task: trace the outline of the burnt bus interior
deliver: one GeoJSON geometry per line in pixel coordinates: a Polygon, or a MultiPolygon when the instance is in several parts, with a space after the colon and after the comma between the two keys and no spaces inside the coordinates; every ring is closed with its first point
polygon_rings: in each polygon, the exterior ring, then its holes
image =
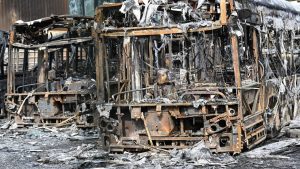
{"type": "Polygon", "coordinates": [[[91,34],[91,26],[93,23],[93,18],[85,17],[53,16],[30,22],[21,22],[13,25],[13,30],[10,37],[8,66],[7,71],[7,92],[5,100],[7,114],[9,119],[14,120],[18,127],[23,127],[35,125],[53,125],[58,126],[75,121],[78,127],[94,127],[94,116],[90,104],[95,98],[95,82],[91,79],[95,78],[94,51],[94,46],[91,34]]]}
{"type": "Polygon", "coordinates": [[[103,146],[114,152],[147,150],[154,146],[167,149],[184,148],[203,140],[210,149],[215,152],[226,152],[239,153],[244,149],[253,147],[265,140],[268,136],[272,137],[297,114],[298,94],[296,88],[298,81],[299,30],[295,31],[293,27],[287,28],[271,21],[270,15],[275,13],[277,17],[285,13],[286,18],[279,18],[285,22],[300,14],[295,11],[286,11],[267,5],[258,3],[254,0],[249,2],[228,0],[188,2],[179,1],[158,2],[154,1],[143,3],[129,0],[119,4],[106,4],[97,8],[95,20],[97,27],[95,31],[95,38],[97,89],[98,99],[106,103],[97,106],[100,116],[99,126],[102,132],[103,146]]]}

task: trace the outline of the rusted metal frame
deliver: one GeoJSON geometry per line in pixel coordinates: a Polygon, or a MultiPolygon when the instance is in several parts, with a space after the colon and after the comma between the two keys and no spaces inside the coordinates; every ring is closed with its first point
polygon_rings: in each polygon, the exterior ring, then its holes
{"type": "MultiPolygon", "coordinates": [[[[152,67],[154,65],[154,61],[153,50],[153,40],[151,36],[149,38],[149,44],[148,48],[149,54],[149,63],[152,67]]],[[[152,84],[152,82],[154,77],[152,76],[154,76],[154,72],[153,68],[150,67],[149,70],[149,79],[152,84]]]]}
{"type": "MultiPolygon", "coordinates": [[[[118,80],[117,84],[118,92],[121,92],[122,88],[121,90],[121,83],[123,80],[123,79],[122,75],[125,70],[122,69],[124,61],[123,63],[122,47],[120,51],[120,47],[121,46],[117,45],[118,46],[116,50],[119,52],[117,52],[118,54],[118,60],[119,62],[117,68],[117,72],[118,80]]],[[[121,100],[119,96],[117,99],[118,103],[120,103],[120,99],[121,100]]],[[[121,108],[118,108],[118,112],[120,115],[120,111],[119,109],[121,108]]],[[[124,83],[123,83],[122,87],[126,84],[124,83]]]]}
{"type": "Polygon", "coordinates": [[[98,93],[99,93],[100,100],[104,101],[105,99],[105,94],[104,77],[104,65],[105,49],[104,39],[101,36],[97,45],[98,50],[96,50],[97,54],[96,52],[96,72],[97,78],[100,80],[96,83],[99,85],[97,85],[100,89],[98,93]]]}
{"type": "Polygon", "coordinates": [[[138,39],[136,39],[136,42],[135,40],[133,44],[132,42],[132,49],[131,53],[132,61],[131,63],[135,66],[132,66],[132,79],[135,79],[131,81],[133,82],[132,84],[133,94],[132,92],[133,97],[133,101],[137,101],[138,102],[142,99],[141,96],[141,92],[140,92],[142,88],[142,76],[141,71],[140,71],[142,66],[141,65],[141,61],[140,63],[141,57],[140,44],[138,43],[138,39]]]}
{"type": "Polygon", "coordinates": [[[235,2],[234,1],[236,0],[229,0],[230,10],[232,13],[235,9],[235,2]]]}
{"type": "MultiPolygon", "coordinates": [[[[108,61],[109,57],[108,54],[110,54],[111,50],[110,52],[111,48],[109,48],[107,49],[106,43],[104,38],[104,45],[105,47],[103,52],[104,56],[104,61],[105,71],[106,81],[106,85],[107,95],[110,96],[111,94],[110,85],[110,81],[109,68],[108,61]]],[[[108,102],[109,100],[111,98],[108,98],[108,102]]]]}
{"type": "MultiPolygon", "coordinates": [[[[127,84],[127,82],[124,82],[121,87],[119,85],[118,88],[119,94],[121,91],[122,93],[124,89],[127,84]]],[[[116,103],[117,101],[119,105],[121,100],[120,98],[120,95],[118,95],[116,99],[116,103]]],[[[118,86],[120,83],[119,81],[118,86]]]]}
{"type": "Polygon", "coordinates": [[[256,80],[259,81],[259,54],[258,43],[260,42],[258,42],[256,29],[253,28],[252,33],[252,41],[253,53],[255,61],[255,71],[257,75],[256,80]]]}
{"type": "MultiPolygon", "coordinates": [[[[256,77],[256,81],[260,81],[262,77],[260,77],[259,68],[259,55],[258,42],[256,29],[253,29],[252,32],[252,41],[253,53],[255,61],[255,67],[256,77]]],[[[263,87],[263,83],[261,83],[260,88],[257,92],[256,97],[255,95],[254,103],[252,107],[252,112],[258,111],[262,111],[263,110],[263,106],[261,104],[262,98],[261,100],[260,94],[264,92],[263,87]],[[258,108],[257,106],[258,104],[258,108]]]]}
{"type": "MultiPolygon", "coordinates": [[[[25,76],[27,76],[28,65],[29,63],[27,62],[29,62],[28,58],[29,60],[28,55],[29,57],[28,50],[29,49],[24,49],[23,65],[22,72],[23,70],[22,75],[23,73],[22,78],[22,82],[23,80],[22,85],[26,84],[25,83],[25,76]]],[[[15,91],[18,92],[18,90],[15,91]]],[[[24,91],[25,90],[21,91],[24,92],[24,91]]]]}
{"type": "Polygon", "coordinates": [[[104,67],[103,69],[104,61],[104,57],[105,53],[104,52],[105,48],[104,44],[105,45],[103,41],[104,41],[103,37],[98,37],[97,35],[95,45],[95,55],[96,65],[95,63],[96,71],[96,78],[97,92],[97,96],[98,100],[103,101],[105,100],[105,94],[104,77],[104,67]]]}
{"type": "MultiPolygon", "coordinates": [[[[238,39],[237,35],[233,34],[230,35],[231,43],[232,57],[234,72],[235,84],[237,88],[240,88],[242,87],[241,78],[240,69],[239,52],[238,39]]],[[[234,140],[237,142],[235,148],[237,152],[241,152],[242,146],[242,142],[241,121],[243,117],[243,109],[242,105],[243,101],[242,94],[242,90],[237,89],[239,90],[237,90],[237,96],[236,94],[239,103],[238,106],[238,116],[237,116],[239,119],[236,124],[237,134],[237,140],[234,140]]]]}
{"type": "MultiPolygon", "coordinates": [[[[116,28],[107,28],[105,27],[102,29],[97,30],[97,33],[106,33],[121,32],[128,31],[126,30],[133,31],[140,31],[155,30],[160,31],[158,30],[163,30],[167,29],[169,30],[173,30],[173,28],[178,28],[175,26],[169,26],[171,27],[163,26],[146,26],[142,27],[126,27],[127,29],[122,28],[124,27],[116,28]]],[[[220,26],[220,23],[217,21],[212,23],[213,26],[218,26],[216,25],[220,26]]],[[[189,29],[191,30],[195,30],[196,28],[194,29],[189,29]]],[[[204,28],[206,27],[201,27],[204,28]]]]}
{"type": "Polygon", "coordinates": [[[215,116],[217,115],[214,115],[215,117],[209,120],[208,121],[208,122],[213,123],[214,123],[220,120],[225,118],[229,118],[228,113],[226,112],[222,114],[215,116]]]}
{"type": "Polygon", "coordinates": [[[118,133],[122,138],[123,134],[123,125],[120,124],[123,124],[123,122],[122,118],[124,114],[121,112],[121,107],[117,107],[117,114],[116,112],[118,120],[118,121],[120,125],[119,124],[117,128],[118,128],[118,133]]]}
{"type": "Polygon", "coordinates": [[[129,90],[122,92],[116,93],[112,95],[112,99],[115,101],[118,99],[115,99],[115,96],[118,96],[122,94],[126,94],[135,92],[140,91],[144,91],[148,89],[153,89],[153,87],[149,87],[147,88],[143,88],[139,89],[129,90]]]}
{"type": "MultiPolygon", "coordinates": [[[[226,117],[229,120],[235,120],[238,118],[234,117],[231,116],[230,118],[227,114],[227,112],[224,112],[226,113],[219,115],[221,114],[208,114],[206,110],[203,111],[203,109],[207,106],[204,106],[200,109],[201,111],[202,112],[196,115],[181,115],[180,113],[180,116],[176,116],[177,119],[184,119],[193,118],[202,117],[206,119],[208,118],[206,117],[210,117],[213,118],[209,120],[212,122],[215,122],[219,120],[221,120],[221,119],[226,117]]],[[[188,107],[186,106],[181,106],[184,107],[188,107]]]]}
{"type": "Polygon", "coordinates": [[[220,3],[220,22],[222,26],[223,24],[223,26],[227,24],[227,0],[221,0],[220,3]]]}
{"type": "Polygon", "coordinates": [[[66,62],[65,60],[66,67],[65,72],[67,78],[69,75],[70,64],[69,66],[70,62],[70,47],[69,45],[66,49],[66,62]]]}
{"type": "Polygon", "coordinates": [[[255,121],[255,123],[253,123],[247,126],[244,126],[245,129],[247,129],[254,126],[259,123],[262,122],[264,122],[264,119],[263,118],[259,119],[261,120],[255,121]]]}
{"type": "MultiPolygon", "coordinates": [[[[224,89],[230,89],[234,90],[232,89],[239,90],[257,90],[260,88],[258,87],[251,87],[254,85],[249,86],[245,85],[244,86],[239,88],[235,87],[217,87],[203,86],[202,88],[196,87],[192,89],[185,89],[179,90],[180,92],[185,91],[190,91],[188,92],[197,91],[205,91],[210,90],[208,91],[214,90],[219,91],[217,90],[224,89]]],[[[259,84],[258,82],[257,84],[259,84]]]]}
{"type": "Polygon", "coordinates": [[[245,138],[245,142],[247,143],[247,147],[251,147],[255,145],[256,145],[262,141],[266,138],[265,130],[265,126],[263,125],[257,126],[254,131],[248,131],[248,129],[250,129],[258,124],[262,123],[264,124],[265,120],[264,122],[263,113],[265,112],[254,112],[256,113],[246,116],[243,120],[243,127],[245,138]],[[255,143],[249,143],[249,139],[253,137],[256,137],[258,133],[261,133],[261,131],[264,131],[264,135],[259,138],[259,140],[256,140],[255,143]],[[255,132],[258,130],[260,130],[260,132],[255,132]]]}
{"type": "Polygon", "coordinates": [[[262,109],[260,107],[260,103],[259,105],[260,101],[261,101],[259,96],[260,96],[262,89],[263,86],[262,83],[260,89],[258,89],[255,96],[253,105],[251,111],[252,109],[252,113],[255,113],[257,111],[261,111],[262,109]]]}
{"type": "MultiPolygon", "coordinates": [[[[124,49],[123,51],[126,56],[126,68],[125,68],[127,71],[127,76],[126,74],[127,78],[126,79],[128,80],[127,91],[131,91],[132,81],[131,83],[132,79],[131,72],[132,72],[132,68],[131,51],[131,46],[132,44],[131,39],[130,37],[126,37],[125,39],[124,37],[124,49]],[[126,44],[125,42],[126,39],[126,44]]],[[[127,92],[126,99],[130,100],[131,98],[132,100],[132,97],[129,92],[128,94],[127,92]]]]}
{"type": "Polygon", "coordinates": [[[8,58],[7,76],[7,93],[9,94],[14,93],[14,88],[13,90],[14,82],[14,74],[15,76],[14,71],[14,60],[13,56],[14,57],[13,47],[12,43],[13,44],[15,40],[15,27],[12,28],[14,29],[10,32],[9,41],[8,58]]]}
{"type": "Polygon", "coordinates": [[[246,97],[242,94],[242,103],[244,108],[248,111],[249,111],[250,114],[253,114],[254,113],[250,107],[250,106],[247,102],[247,101],[246,97]]]}
{"type": "MultiPolygon", "coordinates": [[[[263,110],[265,109],[267,105],[266,104],[267,102],[265,101],[266,97],[266,84],[264,83],[262,83],[261,90],[259,98],[260,100],[259,104],[259,108],[257,109],[263,110]]],[[[262,82],[265,82],[265,76],[263,71],[261,75],[263,77],[260,77],[262,82]]],[[[270,46],[268,45],[270,45],[269,40],[269,36],[266,38],[268,39],[267,48],[269,49],[270,46]]],[[[262,53],[263,56],[261,57],[267,58],[268,56],[268,54],[264,54],[262,53]]],[[[262,37],[262,33],[259,34],[259,38],[261,41],[262,37]]],[[[260,47],[263,48],[263,46],[260,47]]]]}
{"type": "MultiPolygon", "coordinates": [[[[145,38],[141,41],[144,42],[140,45],[142,45],[141,50],[142,50],[140,56],[141,54],[141,59],[147,61],[145,62],[149,63],[149,38],[145,38]]],[[[143,81],[146,87],[149,87],[151,82],[150,81],[149,74],[151,67],[147,66],[146,67],[144,63],[142,63],[143,65],[141,70],[142,76],[144,80],[145,81],[143,81]],[[142,71],[145,70],[147,71],[142,71]]]]}
{"type": "MultiPolygon", "coordinates": [[[[124,42],[123,42],[119,44],[123,44],[120,46],[118,45],[116,50],[118,50],[119,58],[120,63],[119,63],[117,72],[118,72],[117,74],[119,78],[117,79],[119,79],[117,83],[118,83],[118,92],[122,92],[124,88],[128,85],[127,76],[127,72],[128,70],[126,68],[126,60],[128,56],[128,54],[125,48],[126,48],[124,42]]],[[[121,97],[119,94],[116,100],[116,101],[120,103],[121,97]]],[[[108,61],[107,64],[109,64],[108,61]]],[[[126,98],[126,96],[123,97],[126,98]]],[[[109,49],[112,50],[114,49],[109,49]]]]}
{"type": "MultiPolygon", "coordinates": [[[[37,83],[40,84],[46,84],[47,82],[47,73],[48,57],[48,50],[45,48],[41,48],[43,49],[39,49],[38,54],[38,70],[37,83]]],[[[48,86],[47,84],[46,86],[48,86]]]]}
{"type": "Polygon", "coordinates": [[[141,112],[141,118],[143,121],[144,125],[147,135],[148,138],[151,146],[153,146],[153,142],[152,139],[151,134],[148,128],[147,121],[144,116],[144,114],[145,113],[141,112]]]}
{"type": "MultiPolygon", "coordinates": [[[[165,107],[165,106],[169,107],[178,106],[192,106],[194,105],[190,102],[188,103],[159,103],[160,104],[160,105],[165,107]]],[[[229,102],[224,103],[226,102],[221,103],[219,102],[215,102],[207,103],[204,105],[236,105],[240,102],[236,101],[227,101],[229,102]]],[[[138,105],[142,107],[155,107],[158,103],[143,103],[139,103],[138,105]]],[[[118,104],[114,104],[114,106],[126,107],[131,106],[137,106],[137,104],[118,104]]]]}
{"type": "MultiPolygon", "coordinates": [[[[165,28],[157,29],[153,28],[151,29],[135,30],[131,30],[129,29],[112,32],[104,31],[106,32],[100,33],[104,36],[108,37],[123,36],[152,36],[164,34],[181,34],[185,32],[182,29],[178,28],[165,28]]],[[[193,32],[197,32],[210,31],[222,28],[222,26],[218,23],[216,23],[211,26],[195,29],[191,29],[186,32],[188,32],[192,33],[193,32]]]]}
{"type": "Polygon", "coordinates": [[[15,93],[16,81],[16,63],[15,65],[16,59],[16,55],[20,54],[18,53],[17,52],[16,48],[13,48],[13,53],[12,57],[13,61],[12,64],[12,92],[15,93]]]}
{"type": "MultiPolygon", "coordinates": [[[[195,70],[195,62],[197,62],[196,60],[196,56],[195,56],[197,52],[195,51],[196,45],[194,44],[196,44],[195,40],[196,42],[195,38],[191,37],[189,37],[190,41],[193,42],[195,42],[191,44],[191,57],[188,58],[189,66],[189,72],[192,72],[192,70],[195,70]]],[[[168,43],[169,51],[171,52],[169,52],[170,54],[168,55],[172,56],[172,41],[168,43]]],[[[169,67],[169,69],[172,69],[173,67],[173,65],[171,61],[170,61],[171,63],[169,67]]],[[[198,81],[197,76],[195,77],[195,81],[198,81]]],[[[190,74],[191,78],[193,78],[192,75],[191,76],[190,74]]]]}
{"type": "Polygon", "coordinates": [[[120,7],[122,6],[122,3],[106,3],[108,4],[103,4],[99,6],[98,6],[96,10],[104,10],[105,8],[120,7]]]}
{"type": "MultiPolygon", "coordinates": [[[[125,52],[127,52],[126,49],[124,42],[124,38],[123,41],[121,43],[121,50],[120,52],[122,60],[121,58],[120,68],[121,66],[120,71],[121,69],[120,76],[121,76],[120,80],[127,80],[127,75],[126,62],[128,54],[125,52]]],[[[124,99],[126,99],[126,96],[124,96],[124,99]]],[[[122,90],[119,91],[122,92],[122,90]]]]}
{"type": "MultiPolygon", "coordinates": [[[[235,82],[236,87],[238,88],[242,88],[241,78],[240,69],[239,52],[238,41],[238,37],[232,33],[231,38],[232,56],[234,72],[235,82]]],[[[242,107],[242,90],[238,89],[237,90],[237,98],[240,104],[239,105],[239,111],[238,113],[241,120],[243,116],[242,107]]]]}
{"type": "MultiPolygon", "coordinates": [[[[47,94],[48,96],[53,95],[74,95],[87,94],[90,92],[76,91],[61,91],[59,92],[36,92],[32,94],[33,96],[36,95],[43,95],[47,94]]],[[[14,93],[10,94],[5,94],[8,96],[26,96],[29,94],[25,93],[14,93]]],[[[38,83],[34,85],[44,84],[45,83],[38,83]]]]}
{"type": "Polygon", "coordinates": [[[259,119],[255,119],[255,123],[252,124],[245,127],[244,126],[245,130],[245,138],[248,145],[249,146],[251,146],[255,145],[259,143],[265,139],[266,138],[265,127],[264,125],[263,127],[263,125],[256,128],[252,131],[248,133],[247,134],[246,130],[262,122],[264,122],[264,119],[262,117],[259,119]],[[253,143],[250,145],[249,143],[249,139],[253,138],[251,137],[256,137],[257,135],[258,134],[263,132],[264,134],[261,138],[260,140],[256,140],[254,144],[253,143]]]}
{"type": "Polygon", "coordinates": [[[181,98],[185,96],[186,95],[200,94],[201,95],[220,95],[223,99],[227,99],[227,98],[222,92],[214,91],[194,91],[190,92],[186,92],[181,95],[181,98]]]}
{"type": "Polygon", "coordinates": [[[59,48],[63,46],[74,44],[84,43],[87,42],[92,41],[92,37],[79,37],[75,38],[71,38],[60,40],[53,41],[47,42],[41,44],[33,45],[25,45],[17,42],[12,44],[12,46],[18,48],[34,49],[45,47],[52,48],[59,48]]]}
{"type": "Polygon", "coordinates": [[[180,119],[180,133],[182,136],[185,132],[184,133],[185,130],[184,125],[184,121],[183,120],[185,119],[180,119]]]}
{"type": "Polygon", "coordinates": [[[166,136],[168,137],[164,136],[152,136],[152,140],[155,141],[199,141],[203,140],[203,137],[189,137],[191,136],[187,137],[178,137],[166,136]]]}
{"type": "MultiPolygon", "coordinates": [[[[127,150],[129,149],[139,151],[147,149],[151,149],[151,147],[146,147],[143,145],[124,145],[112,144],[114,145],[110,145],[110,149],[111,151],[114,150],[118,150],[124,152],[122,151],[127,150]]],[[[159,148],[166,149],[182,149],[191,147],[189,146],[175,146],[172,145],[168,146],[159,146],[159,148]]]]}
{"type": "Polygon", "coordinates": [[[242,125],[241,123],[237,123],[236,127],[237,131],[237,136],[236,145],[233,145],[234,148],[233,149],[235,153],[240,153],[242,151],[243,147],[242,140],[243,142],[242,137],[242,125]]]}
{"type": "MultiPolygon", "coordinates": [[[[252,33],[253,39],[253,54],[254,54],[257,72],[257,80],[263,82],[265,80],[265,76],[262,74],[260,74],[265,72],[260,72],[259,65],[260,65],[259,60],[260,56],[259,47],[259,40],[260,38],[261,40],[261,34],[259,34],[259,38],[258,40],[258,38],[256,29],[253,29],[253,35],[252,33]]],[[[255,107],[257,107],[257,111],[263,111],[265,108],[266,107],[265,102],[265,94],[266,90],[265,85],[264,83],[261,83],[260,88],[257,92],[258,92],[259,97],[257,100],[256,98],[257,102],[256,104],[259,104],[255,107]]],[[[253,104],[253,109],[255,108],[253,104]]]]}
{"type": "Polygon", "coordinates": [[[14,61],[15,67],[15,72],[19,72],[19,68],[20,62],[19,63],[20,58],[20,54],[19,50],[20,52],[19,48],[15,48],[15,63],[14,61]]]}

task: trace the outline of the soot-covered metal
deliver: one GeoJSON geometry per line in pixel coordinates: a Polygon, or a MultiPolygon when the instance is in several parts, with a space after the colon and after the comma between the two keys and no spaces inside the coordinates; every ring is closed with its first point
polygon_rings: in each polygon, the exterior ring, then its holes
{"type": "Polygon", "coordinates": [[[96,66],[96,79],[98,99],[104,103],[96,106],[100,116],[99,126],[102,132],[102,143],[111,151],[137,151],[155,148],[171,149],[189,147],[202,140],[213,152],[226,152],[239,153],[244,149],[249,149],[264,141],[268,137],[274,137],[282,127],[295,117],[298,112],[299,59],[299,11],[292,9],[288,6],[278,7],[256,1],[230,0],[166,1],[142,1],[128,0],[122,3],[106,4],[97,8],[95,20],[96,24],[95,36],[96,66]]]}

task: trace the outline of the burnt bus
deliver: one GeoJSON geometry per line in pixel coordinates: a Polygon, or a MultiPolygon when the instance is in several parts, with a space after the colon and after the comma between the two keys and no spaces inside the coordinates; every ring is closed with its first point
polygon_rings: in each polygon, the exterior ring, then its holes
{"type": "Polygon", "coordinates": [[[99,124],[103,146],[113,152],[132,151],[143,151],[154,147],[163,149],[184,148],[191,146],[200,141],[204,141],[206,145],[214,152],[222,152],[239,153],[245,149],[250,149],[268,138],[277,135],[281,128],[288,124],[298,114],[298,100],[299,44],[300,9],[299,4],[293,4],[284,0],[268,1],[252,0],[248,1],[238,0],[162,1],[142,1],[128,0],[122,3],[104,4],[96,9],[94,37],[95,41],[97,97],[100,102],[97,106],[97,110],[100,114],[99,124]]]}
{"type": "Polygon", "coordinates": [[[7,89],[5,97],[5,109],[8,120],[13,121],[17,127],[44,126],[44,125],[59,127],[75,123],[77,127],[88,128],[95,127],[90,104],[95,99],[95,82],[92,80],[94,76],[94,56],[93,58],[94,44],[91,35],[91,27],[93,24],[93,18],[82,16],[69,16],[65,15],[55,16],[51,16],[28,22],[19,21],[12,25],[12,29],[10,35],[8,55],[7,78],[7,89]]]}

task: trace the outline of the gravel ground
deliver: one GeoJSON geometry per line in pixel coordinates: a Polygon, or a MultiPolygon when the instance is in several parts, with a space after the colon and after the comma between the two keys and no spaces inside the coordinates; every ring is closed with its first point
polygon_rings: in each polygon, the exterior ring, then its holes
{"type": "Polygon", "coordinates": [[[184,150],[173,150],[168,153],[162,152],[153,152],[153,151],[135,154],[125,152],[124,154],[109,154],[100,148],[97,137],[98,135],[96,131],[82,131],[73,126],[66,129],[33,128],[18,130],[0,130],[0,168],[7,169],[51,169],[62,168],[66,169],[77,168],[154,168],[188,168],[241,168],[245,169],[260,168],[279,168],[281,169],[300,168],[300,143],[298,139],[282,138],[278,139],[274,139],[255,149],[237,156],[231,156],[227,154],[212,154],[200,143],[196,146],[190,149],[184,150]]]}

